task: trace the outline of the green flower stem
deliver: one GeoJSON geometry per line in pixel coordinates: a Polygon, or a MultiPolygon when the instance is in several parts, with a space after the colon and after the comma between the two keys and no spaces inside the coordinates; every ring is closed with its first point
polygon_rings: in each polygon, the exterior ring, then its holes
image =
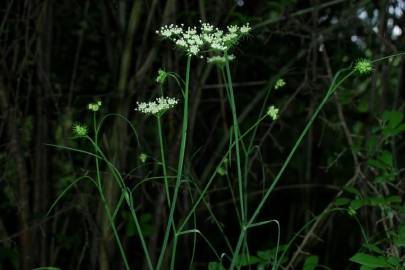
{"type": "MultiPolygon", "coordinates": [[[[110,210],[108,204],[104,195],[101,180],[99,165],[99,161],[97,157],[95,159],[96,165],[97,183],[98,189],[105,211],[107,215],[108,220],[113,231],[114,236],[118,245],[121,256],[123,260],[124,264],[126,270],[130,270],[130,269],[124,250],[120,240],[118,234],[116,227],[112,218],[110,210]]],[[[96,112],[94,112],[93,115],[93,122],[95,134],[95,138],[94,142],[95,146],[97,146],[98,138],[97,128],[96,121],[96,112]]],[[[95,152],[97,155],[97,149],[98,147],[94,147],[95,152]]]]}
{"type": "Polygon", "coordinates": [[[95,142],[91,138],[87,137],[87,138],[93,145],[100,155],[103,160],[107,165],[117,182],[123,194],[127,194],[129,196],[125,196],[126,202],[129,208],[136,227],[137,232],[139,236],[141,243],[146,259],[147,264],[149,269],[153,269],[153,266],[151,260],[142,231],[140,225],[136,212],[133,206],[132,197],[125,186],[125,183],[120,174],[117,168],[110,162],[102,151],[95,142]]]}
{"type": "MultiPolygon", "coordinates": [[[[174,214],[176,206],[177,199],[180,187],[181,181],[181,177],[183,173],[183,169],[185,153],[188,126],[189,96],[189,83],[191,60],[191,56],[188,56],[187,60],[186,75],[186,80],[184,92],[184,100],[183,119],[182,126],[181,141],[177,174],[176,180],[172,202],[169,215],[168,222],[165,233],[161,250],[156,269],[159,270],[161,267],[163,262],[164,256],[167,246],[171,228],[173,225],[174,239],[174,243],[177,243],[177,234],[174,223],[174,214]]],[[[175,260],[175,250],[172,259],[175,260]]],[[[174,244],[173,246],[174,250],[175,248],[174,244]]]]}
{"type": "Polygon", "coordinates": [[[168,183],[166,162],[165,159],[165,150],[162,132],[162,129],[160,116],[157,116],[157,126],[159,138],[160,148],[160,152],[161,156],[163,173],[164,179],[164,183],[165,189],[168,205],[170,208],[171,204],[170,195],[168,183]]]}
{"type": "MultiPolygon", "coordinates": [[[[184,219],[183,223],[180,225],[178,231],[181,232],[184,228],[191,217],[196,210],[199,205],[204,199],[204,198],[217,174],[217,168],[222,165],[224,161],[227,157],[230,152],[235,146],[235,142],[233,142],[229,147],[229,148],[221,160],[218,164],[220,164],[214,169],[212,174],[203,190],[200,193],[200,195],[187,215],[184,219]]],[[[239,140],[243,139],[244,138],[258,126],[262,121],[268,117],[266,114],[265,114],[252,125],[248,130],[243,133],[239,140]]]]}
{"type": "MultiPolygon", "coordinates": [[[[227,85],[228,93],[228,98],[230,105],[232,113],[233,123],[233,128],[235,144],[236,159],[237,167],[237,173],[239,193],[240,208],[241,214],[241,218],[242,228],[245,224],[247,219],[247,210],[245,202],[245,191],[243,183],[241,165],[241,161],[239,143],[239,138],[240,134],[237,115],[236,111],[236,107],[233,89],[231,73],[230,74],[229,60],[225,61],[226,79],[225,84],[227,85]]],[[[225,58],[227,58],[227,54],[225,51],[225,58]]]]}
{"type": "Polygon", "coordinates": [[[279,172],[270,186],[250,219],[246,225],[242,230],[234,252],[230,268],[229,269],[231,270],[235,267],[237,260],[239,252],[244,241],[246,232],[248,227],[253,224],[270,195],[273,190],[279,181],[285,170],[302,141],[305,136],[311,127],[315,119],[323,108],[326,103],[338,87],[352,75],[356,70],[352,70],[345,76],[336,83],[337,79],[343,71],[348,69],[343,69],[337,73],[324,98],[308,122],[292,149],[279,172]]]}
{"type": "MultiPolygon", "coordinates": [[[[129,206],[132,218],[133,218],[141,243],[142,247],[144,251],[147,264],[149,269],[152,270],[153,268],[149,253],[147,249],[146,243],[143,236],[138,217],[133,206],[132,197],[133,196],[129,196],[127,189],[126,191],[125,183],[120,174],[118,170],[107,158],[98,145],[98,133],[101,126],[97,127],[96,120],[96,116],[94,112],[94,118],[93,120],[94,124],[95,138],[94,142],[90,137],[87,137],[92,144],[95,149],[96,154],[98,152],[103,160],[107,165],[111,171],[119,186],[123,194],[128,194],[128,196],[125,196],[127,205],[129,206]]],[[[116,238],[119,245],[120,252],[122,256],[125,256],[124,252],[118,236],[111,213],[103,193],[100,178],[100,172],[99,167],[98,158],[96,158],[96,168],[100,194],[102,200],[105,205],[107,214],[108,217],[116,238]]],[[[125,257],[124,262],[127,270],[130,269],[127,261],[125,257]]]]}
{"type": "Polygon", "coordinates": [[[178,235],[176,231],[175,234],[173,241],[172,248],[171,262],[170,266],[170,270],[174,270],[175,265],[176,253],[177,249],[178,235]]]}

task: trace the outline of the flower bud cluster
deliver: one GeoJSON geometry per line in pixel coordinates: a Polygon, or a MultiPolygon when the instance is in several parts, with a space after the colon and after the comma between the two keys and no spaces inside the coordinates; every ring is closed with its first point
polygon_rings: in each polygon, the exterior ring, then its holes
{"type": "Polygon", "coordinates": [[[146,102],[137,102],[137,107],[135,110],[146,114],[159,115],[163,113],[167,110],[174,107],[178,102],[178,100],[174,98],[166,97],[160,97],[155,100],[156,101],[146,102]]]}
{"type": "Polygon", "coordinates": [[[267,113],[267,115],[271,118],[272,118],[273,121],[277,119],[278,117],[279,109],[272,105],[268,108],[267,113]]]}
{"type": "Polygon", "coordinates": [[[88,108],[90,111],[97,112],[100,108],[102,104],[102,102],[100,101],[95,102],[97,103],[92,103],[88,104],[88,108]]]}
{"type": "Polygon", "coordinates": [[[156,77],[156,81],[157,83],[162,85],[165,81],[168,75],[169,74],[165,71],[161,69],[159,69],[158,72],[158,76],[156,77]]]}
{"type": "Polygon", "coordinates": [[[87,135],[88,131],[87,126],[77,123],[75,123],[72,128],[73,134],[78,137],[85,137],[87,135]]]}
{"type": "Polygon", "coordinates": [[[226,61],[228,61],[229,62],[234,60],[235,58],[235,57],[232,53],[231,55],[223,56],[214,56],[207,58],[207,63],[212,64],[218,65],[221,66],[225,65],[226,61]]]}
{"type": "Polygon", "coordinates": [[[283,80],[285,79],[279,78],[276,82],[274,88],[276,90],[285,86],[286,84],[287,83],[283,80]]]}
{"type": "Polygon", "coordinates": [[[223,52],[227,51],[234,46],[238,42],[240,38],[248,34],[251,29],[250,25],[246,24],[240,27],[235,25],[228,26],[226,31],[221,30],[208,23],[203,23],[200,21],[200,26],[198,30],[197,27],[189,27],[185,29],[183,23],[179,26],[173,24],[161,27],[156,33],[164,38],[168,38],[174,42],[176,46],[185,51],[188,55],[197,56],[204,48],[210,51],[223,52]]]}

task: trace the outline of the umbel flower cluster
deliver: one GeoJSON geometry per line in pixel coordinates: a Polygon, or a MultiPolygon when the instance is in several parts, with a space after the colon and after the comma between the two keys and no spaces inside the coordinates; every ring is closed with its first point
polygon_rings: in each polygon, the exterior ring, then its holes
{"type": "Polygon", "coordinates": [[[102,102],[100,101],[95,102],[97,103],[92,103],[88,104],[88,108],[90,111],[97,112],[100,108],[102,104],[102,102]]]}
{"type": "Polygon", "coordinates": [[[168,97],[158,97],[155,101],[147,102],[137,102],[137,108],[134,110],[147,114],[157,115],[161,115],[163,113],[167,110],[172,108],[176,105],[177,105],[178,101],[177,99],[168,97]]]}
{"type": "Polygon", "coordinates": [[[174,42],[176,46],[185,51],[188,56],[196,56],[203,50],[218,52],[226,52],[236,44],[240,39],[242,37],[247,35],[251,29],[250,25],[248,23],[240,27],[235,25],[228,26],[226,31],[221,30],[208,23],[202,23],[200,20],[200,27],[191,27],[185,28],[184,24],[178,25],[171,24],[161,27],[156,33],[164,38],[169,39],[174,42]]]}

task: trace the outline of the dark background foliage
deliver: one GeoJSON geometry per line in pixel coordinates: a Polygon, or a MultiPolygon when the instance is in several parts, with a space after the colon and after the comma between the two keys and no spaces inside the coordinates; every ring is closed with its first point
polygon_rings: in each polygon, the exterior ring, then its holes
{"type": "MultiPolygon", "coordinates": [[[[154,32],[162,25],[173,23],[197,24],[200,19],[221,27],[249,22],[253,28],[252,34],[235,48],[236,61],[232,65],[238,111],[243,129],[248,128],[258,117],[264,96],[279,76],[283,77],[288,86],[273,93],[270,103],[280,107],[280,119],[274,123],[267,121],[259,128],[256,144],[261,147],[251,158],[249,181],[249,204],[252,212],[325,92],[335,73],[359,58],[375,59],[404,50],[405,2],[397,0],[330,1],[210,0],[191,1],[167,0],[80,0],[2,0],[0,7],[0,269],[29,269],[41,266],[56,266],[62,269],[123,269],[118,252],[97,194],[89,183],[81,182],[63,198],[49,216],[44,215],[61,191],[80,175],[94,175],[94,162],[83,155],[56,150],[45,144],[58,144],[88,148],[84,142],[72,139],[71,125],[77,121],[90,125],[91,115],[86,109],[87,104],[97,99],[103,102],[102,115],[112,112],[123,114],[136,126],[141,141],[138,145],[127,124],[119,119],[107,118],[102,137],[103,147],[125,177],[128,185],[133,186],[147,176],[160,174],[159,167],[151,160],[159,158],[154,122],[134,112],[136,101],[149,99],[159,94],[155,79],[159,68],[184,74],[185,57],[166,42],[160,41],[154,32]],[[134,173],[129,172],[142,162],[137,157],[142,153],[149,155],[148,166],[134,173]]],[[[370,146],[378,153],[384,149],[392,153],[397,174],[391,184],[375,185],[373,181],[381,173],[368,164],[373,155],[364,150],[379,127],[385,111],[405,111],[404,58],[377,63],[371,76],[353,78],[341,87],[319,116],[261,214],[261,219],[278,219],[281,226],[281,242],[285,243],[310,219],[328,209],[344,186],[350,186],[362,196],[393,195],[404,196],[404,142],[400,136],[383,145],[370,146]]],[[[202,187],[224,151],[231,122],[221,78],[215,69],[197,58],[192,65],[190,128],[186,172],[202,187]]],[[[335,269],[351,268],[349,258],[361,248],[363,241],[358,222],[348,214],[343,212],[320,218],[318,224],[301,233],[288,254],[287,269],[298,268],[309,253],[318,255],[321,263],[335,269]]],[[[153,259],[158,251],[167,216],[162,189],[158,183],[143,185],[134,195],[153,259]]],[[[219,176],[207,199],[234,245],[239,232],[231,196],[225,178],[219,176]]],[[[377,208],[366,207],[356,215],[369,235],[375,240],[403,220],[404,212],[393,210],[392,224],[384,222],[389,213],[377,208]]],[[[142,253],[127,210],[123,209],[116,223],[133,269],[145,269],[142,253]]],[[[181,115],[176,111],[167,115],[165,125],[170,165],[176,165],[181,115]]],[[[273,248],[276,243],[276,226],[270,225],[248,233],[251,252],[273,248]]],[[[198,209],[198,227],[221,252],[225,246],[205,207],[198,209]]],[[[208,262],[216,259],[204,242],[197,240],[196,268],[206,269],[208,262]]],[[[177,262],[187,264],[192,252],[192,237],[184,237],[180,243],[177,262]]],[[[106,196],[113,206],[120,195],[109,174],[104,174],[106,196]]],[[[176,217],[181,219],[193,203],[185,192],[176,217]]],[[[173,96],[181,95],[173,82],[169,80],[166,90],[173,96]]],[[[234,174],[229,172],[230,181],[235,184],[234,174]]]]}

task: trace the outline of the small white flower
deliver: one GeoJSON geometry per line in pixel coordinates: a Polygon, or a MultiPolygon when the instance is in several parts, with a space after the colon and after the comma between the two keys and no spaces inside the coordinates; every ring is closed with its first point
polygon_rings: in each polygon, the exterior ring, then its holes
{"type": "Polygon", "coordinates": [[[189,50],[190,54],[195,55],[197,55],[199,51],[199,50],[198,46],[190,46],[189,50]]]}
{"type": "Polygon", "coordinates": [[[202,23],[201,26],[201,31],[207,33],[209,33],[213,31],[214,29],[213,25],[212,25],[208,23],[202,23]]]}
{"type": "Polygon", "coordinates": [[[251,29],[250,25],[248,24],[250,23],[248,23],[244,25],[240,28],[240,32],[243,34],[247,34],[251,29]]]}
{"type": "Polygon", "coordinates": [[[181,47],[186,47],[187,45],[186,41],[184,39],[180,39],[176,41],[176,45],[180,46],[181,47]]]}
{"type": "Polygon", "coordinates": [[[155,100],[156,101],[146,102],[137,102],[137,107],[135,110],[146,114],[159,115],[163,114],[167,110],[172,108],[176,105],[177,105],[178,101],[177,99],[168,97],[160,97],[155,100]]]}
{"type": "Polygon", "coordinates": [[[232,26],[228,26],[227,28],[230,33],[237,33],[239,29],[239,27],[235,25],[230,25],[232,26]]]}

